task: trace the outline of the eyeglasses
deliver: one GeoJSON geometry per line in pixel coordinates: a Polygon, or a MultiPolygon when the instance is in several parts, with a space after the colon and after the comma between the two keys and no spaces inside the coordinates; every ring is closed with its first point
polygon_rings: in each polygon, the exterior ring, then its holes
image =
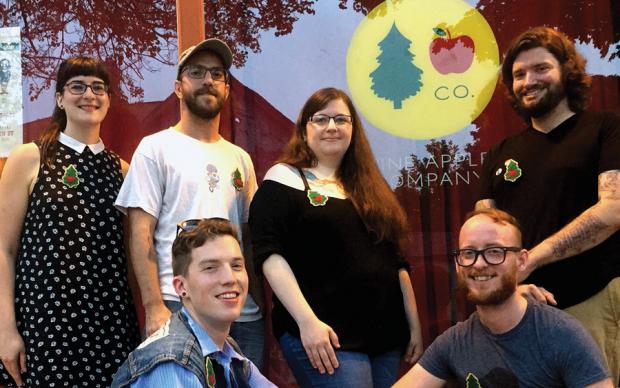
{"type": "Polygon", "coordinates": [[[352,117],[348,115],[344,115],[342,114],[334,116],[331,116],[323,114],[317,114],[310,117],[309,121],[314,124],[317,128],[322,129],[326,128],[329,124],[330,120],[334,120],[335,126],[339,128],[344,128],[352,124],[352,117]]]}
{"type": "Polygon", "coordinates": [[[485,262],[490,265],[497,265],[501,264],[505,261],[507,252],[518,252],[523,248],[515,247],[488,247],[482,250],[468,249],[460,249],[453,252],[456,260],[457,264],[463,267],[469,267],[474,265],[479,255],[481,255],[485,262]]]}
{"type": "Polygon", "coordinates": [[[209,68],[199,65],[188,65],[183,68],[182,72],[186,72],[190,78],[195,79],[203,80],[208,72],[210,74],[211,78],[214,82],[225,82],[227,79],[227,71],[223,68],[219,67],[215,67],[209,68]]]}
{"type": "Polygon", "coordinates": [[[109,89],[108,85],[102,82],[94,82],[90,85],[79,81],[75,81],[67,84],[65,86],[71,94],[76,95],[81,95],[85,93],[88,88],[90,88],[93,94],[101,96],[107,93],[109,89]]]}
{"type": "Polygon", "coordinates": [[[177,224],[176,234],[177,238],[182,232],[188,232],[196,228],[202,221],[207,220],[215,220],[220,221],[231,222],[225,218],[215,217],[211,217],[213,218],[193,219],[185,220],[177,224]]]}

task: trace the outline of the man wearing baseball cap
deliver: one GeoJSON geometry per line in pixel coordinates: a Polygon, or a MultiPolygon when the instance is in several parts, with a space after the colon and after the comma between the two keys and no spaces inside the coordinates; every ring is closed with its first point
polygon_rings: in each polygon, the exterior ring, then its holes
{"type": "MultiPolygon", "coordinates": [[[[177,233],[177,225],[187,220],[218,217],[228,219],[242,231],[246,230],[250,202],[257,188],[255,173],[250,157],[244,150],[222,138],[219,133],[220,112],[230,92],[228,68],[232,65],[232,54],[225,42],[211,37],[184,51],[179,58],[174,92],[180,101],[180,121],[174,126],[144,138],[134,153],[129,170],[116,202],[117,207],[128,214],[131,235],[130,242],[130,255],[138,282],[145,311],[145,335],[149,336],[168,320],[173,312],[179,310],[182,306],[172,285],[171,248],[177,233]]],[[[233,325],[230,334],[239,344],[244,354],[260,368],[262,364],[263,344],[263,322],[260,309],[249,294],[240,317],[233,325]]],[[[251,289],[262,289],[255,279],[251,279],[251,289]]],[[[249,242],[247,235],[242,232],[239,238],[249,242]]],[[[251,276],[254,272],[250,267],[247,271],[251,276]]]]}

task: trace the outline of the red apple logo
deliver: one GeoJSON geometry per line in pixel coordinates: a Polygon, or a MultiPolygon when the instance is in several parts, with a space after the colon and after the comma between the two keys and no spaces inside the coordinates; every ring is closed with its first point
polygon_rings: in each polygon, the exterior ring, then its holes
{"type": "Polygon", "coordinates": [[[471,65],[473,60],[475,47],[472,39],[468,36],[464,35],[452,38],[449,30],[437,27],[432,30],[440,37],[433,40],[429,48],[429,54],[431,62],[437,71],[442,74],[457,73],[464,73],[471,65]]]}

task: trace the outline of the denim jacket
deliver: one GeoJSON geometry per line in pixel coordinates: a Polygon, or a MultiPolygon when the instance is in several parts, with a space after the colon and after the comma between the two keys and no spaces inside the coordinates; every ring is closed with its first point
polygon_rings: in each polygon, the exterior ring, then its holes
{"type": "MultiPolygon", "coordinates": [[[[171,361],[185,368],[197,376],[206,388],[206,377],[205,362],[199,342],[190,328],[186,316],[180,311],[173,314],[167,323],[132,352],[113,377],[112,388],[125,387],[136,381],[140,376],[150,371],[161,363],[171,361]]],[[[232,359],[231,370],[238,388],[249,387],[248,378],[250,371],[249,360],[242,361],[238,359],[232,359]]],[[[217,383],[227,381],[223,375],[223,369],[215,366],[215,375],[217,383]]],[[[238,345],[229,337],[226,341],[240,354],[238,345]]]]}

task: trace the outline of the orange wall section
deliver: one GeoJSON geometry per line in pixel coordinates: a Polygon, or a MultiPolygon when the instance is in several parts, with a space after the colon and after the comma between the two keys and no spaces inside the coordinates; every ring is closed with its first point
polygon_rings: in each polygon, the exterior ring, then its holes
{"type": "Polygon", "coordinates": [[[191,46],[205,39],[205,24],[203,2],[202,0],[176,0],[177,20],[178,47],[179,55],[186,49],[191,46]]]}

